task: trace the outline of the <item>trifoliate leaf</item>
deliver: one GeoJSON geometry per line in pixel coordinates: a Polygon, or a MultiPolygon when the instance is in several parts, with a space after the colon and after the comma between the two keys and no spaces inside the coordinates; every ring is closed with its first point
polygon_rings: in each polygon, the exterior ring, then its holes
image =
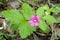
{"type": "Polygon", "coordinates": [[[12,24],[10,27],[11,30],[18,30],[19,24],[12,24]]]}
{"type": "Polygon", "coordinates": [[[43,7],[39,7],[36,13],[37,15],[41,17],[44,16],[44,11],[43,7]]]}
{"type": "Polygon", "coordinates": [[[45,33],[49,33],[50,31],[50,27],[43,21],[42,20],[39,24],[39,28],[45,33]]]}
{"type": "Polygon", "coordinates": [[[51,11],[52,12],[56,14],[58,14],[60,11],[60,7],[56,6],[54,6],[50,9],[51,11]]]}
{"type": "Polygon", "coordinates": [[[53,23],[57,22],[55,18],[54,17],[50,15],[46,15],[45,17],[44,15],[44,19],[49,22],[52,23],[53,23]]]}
{"type": "Polygon", "coordinates": [[[36,31],[36,27],[32,27],[28,22],[24,22],[20,25],[19,30],[21,38],[25,38],[32,34],[34,30],[35,31],[36,31]]]}
{"type": "Polygon", "coordinates": [[[6,10],[2,11],[3,15],[6,19],[14,24],[20,24],[18,23],[22,22],[23,18],[19,11],[15,9],[10,9],[12,10],[6,10]]]}
{"type": "Polygon", "coordinates": [[[44,6],[39,7],[36,13],[38,15],[41,17],[45,15],[49,15],[50,14],[50,10],[48,5],[44,5],[44,6]],[[45,13],[44,14],[44,12],[45,12],[45,13]]]}
{"type": "Polygon", "coordinates": [[[22,12],[26,20],[29,20],[34,13],[33,9],[26,3],[23,3],[22,6],[22,12]]]}

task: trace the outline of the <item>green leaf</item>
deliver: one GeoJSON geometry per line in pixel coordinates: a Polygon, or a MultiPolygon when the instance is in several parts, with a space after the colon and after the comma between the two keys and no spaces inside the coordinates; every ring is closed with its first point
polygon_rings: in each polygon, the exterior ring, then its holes
{"type": "Polygon", "coordinates": [[[50,15],[50,11],[45,11],[46,16],[47,15],[50,15]]]}
{"type": "Polygon", "coordinates": [[[57,18],[58,23],[60,23],[60,17],[57,18]]]}
{"type": "Polygon", "coordinates": [[[44,5],[43,7],[45,11],[45,14],[48,15],[49,15],[51,11],[50,10],[50,9],[48,5],[44,5]]]}
{"type": "Polygon", "coordinates": [[[41,21],[39,24],[39,28],[45,33],[49,33],[50,31],[50,27],[44,22],[46,21],[41,21]]]}
{"type": "Polygon", "coordinates": [[[41,17],[44,16],[44,11],[43,7],[39,7],[36,13],[37,15],[41,17]]]}
{"type": "Polygon", "coordinates": [[[60,8],[60,4],[55,4],[55,6],[60,8]]]}
{"type": "Polygon", "coordinates": [[[19,24],[12,24],[10,27],[11,30],[18,30],[19,24]]]}
{"type": "Polygon", "coordinates": [[[48,5],[44,5],[43,8],[44,10],[48,11],[49,10],[49,6],[48,5]]]}
{"type": "Polygon", "coordinates": [[[19,24],[11,24],[10,27],[11,30],[18,30],[21,24],[25,22],[25,20],[21,20],[23,21],[19,24]]]}
{"type": "Polygon", "coordinates": [[[44,19],[49,22],[52,23],[53,23],[57,22],[55,18],[54,17],[50,15],[46,15],[45,17],[44,15],[44,19]]]}
{"type": "Polygon", "coordinates": [[[48,5],[44,5],[40,7],[39,7],[36,13],[38,15],[41,17],[45,15],[48,15],[50,14],[50,9],[48,5]],[[45,11],[45,14],[44,13],[45,11]]]}
{"type": "Polygon", "coordinates": [[[31,7],[26,3],[23,3],[22,6],[22,12],[26,20],[29,20],[34,13],[35,13],[31,7]]]}
{"type": "Polygon", "coordinates": [[[50,9],[51,11],[52,12],[56,14],[58,14],[60,11],[60,7],[56,6],[54,6],[50,9]]]}
{"type": "Polygon", "coordinates": [[[12,10],[6,10],[2,11],[3,15],[6,19],[14,24],[20,24],[18,23],[22,22],[22,20],[24,20],[22,16],[19,11],[15,9],[10,9],[12,10]]]}
{"type": "Polygon", "coordinates": [[[21,24],[19,28],[19,30],[21,38],[25,38],[32,34],[34,30],[35,31],[36,31],[36,27],[32,27],[28,22],[25,22],[21,24]]]}

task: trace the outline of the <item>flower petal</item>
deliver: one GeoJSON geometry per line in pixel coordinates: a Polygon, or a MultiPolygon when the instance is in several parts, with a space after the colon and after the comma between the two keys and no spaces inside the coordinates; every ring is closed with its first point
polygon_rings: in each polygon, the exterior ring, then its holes
{"type": "Polygon", "coordinates": [[[34,25],[37,26],[38,26],[38,25],[37,21],[34,25]]]}
{"type": "Polygon", "coordinates": [[[40,21],[40,20],[39,16],[36,16],[36,17],[38,21],[39,23],[40,21]]]}
{"type": "Polygon", "coordinates": [[[32,15],[32,19],[36,18],[35,17],[35,15],[32,15]]]}
{"type": "Polygon", "coordinates": [[[32,15],[32,17],[30,21],[29,22],[31,26],[38,26],[38,25],[40,21],[40,20],[39,16],[32,15]],[[34,21],[35,20],[37,21],[34,21]]]}
{"type": "Polygon", "coordinates": [[[32,26],[34,26],[34,23],[31,19],[29,22],[31,25],[32,26]]]}
{"type": "Polygon", "coordinates": [[[31,19],[29,22],[30,24],[34,22],[32,21],[31,19]]]}
{"type": "Polygon", "coordinates": [[[35,26],[35,24],[33,23],[31,23],[31,26],[35,26]]]}

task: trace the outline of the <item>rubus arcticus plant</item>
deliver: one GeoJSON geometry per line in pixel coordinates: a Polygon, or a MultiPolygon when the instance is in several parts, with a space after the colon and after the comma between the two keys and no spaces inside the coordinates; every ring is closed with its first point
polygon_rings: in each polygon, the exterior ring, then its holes
{"type": "MultiPolygon", "coordinates": [[[[50,15],[51,12],[55,12],[56,13],[55,11],[54,11],[55,10],[55,8],[53,8],[53,7],[49,8],[49,6],[48,5],[44,5],[39,7],[36,12],[30,7],[29,4],[25,3],[22,4],[22,9],[20,13],[19,10],[16,9],[11,9],[11,10],[4,10],[2,11],[3,14],[2,14],[6,18],[7,21],[10,21],[12,24],[9,26],[12,30],[19,30],[19,33],[20,33],[21,38],[25,38],[32,34],[32,33],[37,30],[37,27],[40,28],[40,29],[43,33],[47,33],[48,34],[50,32],[51,28],[48,25],[47,23],[53,23],[53,24],[57,22],[56,19],[52,15],[50,15]],[[54,10],[53,10],[54,9],[54,10]],[[53,11],[52,11],[53,10],[53,11]],[[28,20],[28,21],[27,21],[28,20]]],[[[58,9],[56,9],[57,11],[58,9]]]]}

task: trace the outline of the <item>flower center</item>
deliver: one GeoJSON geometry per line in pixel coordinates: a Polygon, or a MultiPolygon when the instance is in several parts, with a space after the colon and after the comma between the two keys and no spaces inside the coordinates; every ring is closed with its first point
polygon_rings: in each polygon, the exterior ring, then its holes
{"type": "Polygon", "coordinates": [[[38,21],[36,20],[35,18],[34,22],[38,21]]]}

